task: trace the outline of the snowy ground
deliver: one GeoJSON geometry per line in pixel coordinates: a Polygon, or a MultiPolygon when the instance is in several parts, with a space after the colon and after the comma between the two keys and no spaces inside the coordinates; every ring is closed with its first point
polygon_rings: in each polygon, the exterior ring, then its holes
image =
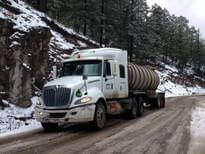
{"type": "MultiPolygon", "coordinates": [[[[32,99],[33,104],[30,108],[26,109],[23,109],[10,104],[10,107],[5,108],[4,110],[0,110],[0,136],[4,136],[10,134],[10,135],[13,134],[19,133],[34,129],[39,128],[41,127],[40,123],[35,120],[33,116],[34,112],[34,105],[36,101],[37,98],[35,97],[33,98],[32,99]]],[[[6,101],[3,102],[6,103],[6,101]]]]}

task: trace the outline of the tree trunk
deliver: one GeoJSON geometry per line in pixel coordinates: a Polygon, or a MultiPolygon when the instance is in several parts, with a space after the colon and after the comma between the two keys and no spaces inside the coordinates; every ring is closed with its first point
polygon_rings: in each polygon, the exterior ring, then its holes
{"type": "Polygon", "coordinates": [[[84,20],[83,33],[84,36],[88,35],[87,34],[87,10],[88,12],[87,7],[87,0],[84,0],[84,10],[85,8],[84,20]]]}
{"type": "Polygon", "coordinates": [[[133,36],[130,36],[129,40],[130,38],[130,45],[129,49],[130,57],[130,62],[134,61],[133,60],[133,36]]]}
{"type": "Polygon", "coordinates": [[[104,25],[104,0],[101,0],[101,16],[100,29],[100,45],[101,47],[103,43],[103,39],[104,25]]]}

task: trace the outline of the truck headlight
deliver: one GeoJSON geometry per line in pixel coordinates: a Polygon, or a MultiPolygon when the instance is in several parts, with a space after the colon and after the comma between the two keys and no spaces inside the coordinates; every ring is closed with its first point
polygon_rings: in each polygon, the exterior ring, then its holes
{"type": "Polygon", "coordinates": [[[85,97],[84,97],[81,99],[75,102],[75,105],[82,104],[90,103],[92,101],[92,97],[87,96],[85,97]]]}
{"type": "Polygon", "coordinates": [[[87,103],[91,102],[92,98],[88,96],[86,97],[85,97],[81,99],[81,103],[87,103]]]}

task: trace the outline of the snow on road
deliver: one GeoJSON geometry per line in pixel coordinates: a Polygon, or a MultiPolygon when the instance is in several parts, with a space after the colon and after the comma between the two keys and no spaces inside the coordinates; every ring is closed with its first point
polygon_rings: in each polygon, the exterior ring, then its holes
{"type": "Polygon", "coordinates": [[[204,154],[205,148],[204,144],[205,142],[205,99],[204,101],[198,102],[193,109],[192,113],[191,130],[191,139],[189,151],[189,154],[197,153],[198,154],[204,154]]]}

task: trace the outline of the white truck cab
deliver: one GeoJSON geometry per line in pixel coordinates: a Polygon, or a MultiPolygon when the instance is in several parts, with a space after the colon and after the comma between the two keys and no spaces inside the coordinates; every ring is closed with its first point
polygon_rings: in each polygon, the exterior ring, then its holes
{"type": "Polygon", "coordinates": [[[60,77],[49,82],[44,86],[42,96],[40,97],[35,109],[36,113],[36,119],[41,122],[43,126],[47,129],[47,127],[54,127],[54,124],[59,123],[63,123],[84,122],[93,121],[95,117],[96,103],[101,102],[104,106],[105,111],[107,107],[106,100],[111,100],[128,97],[128,84],[127,80],[128,76],[127,71],[127,52],[123,50],[111,48],[103,48],[99,49],[92,49],[77,51],[72,54],[70,59],[64,61],[62,69],[60,75],[60,77]]]}

